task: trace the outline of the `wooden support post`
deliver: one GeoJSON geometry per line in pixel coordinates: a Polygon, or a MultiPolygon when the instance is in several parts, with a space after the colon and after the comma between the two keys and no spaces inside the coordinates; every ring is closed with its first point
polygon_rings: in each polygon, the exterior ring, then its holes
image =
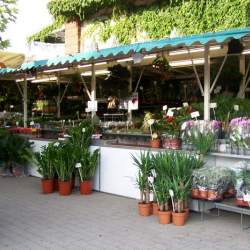
{"type": "Polygon", "coordinates": [[[23,94],[23,117],[24,127],[26,128],[28,124],[27,125],[28,117],[28,94],[27,79],[25,74],[24,79],[23,94]]]}
{"type": "Polygon", "coordinates": [[[210,61],[209,50],[209,46],[207,43],[205,46],[204,57],[205,61],[204,68],[204,120],[210,121],[210,61]]]}
{"type": "MultiPolygon", "coordinates": [[[[96,82],[95,67],[93,63],[92,66],[92,71],[91,86],[91,101],[95,101],[96,99],[96,82]]],[[[91,115],[93,120],[94,115],[95,117],[96,112],[92,111],[92,114],[91,115]]]]}
{"type": "Polygon", "coordinates": [[[57,111],[57,118],[60,119],[61,117],[61,101],[60,103],[61,97],[61,86],[59,77],[57,77],[58,93],[58,95],[56,99],[57,111]]]}
{"type": "MultiPolygon", "coordinates": [[[[246,80],[248,74],[247,74],[246,73],[246,64],[245,55],[240,55],[239,60],[239,69],[241,74],[243,75],[242,80],[240,84],[239,91],[237,95],[238,98],[244,99],[245,97],[246,80]]],[[[248,67],[247,73],[248,73],[249,70],[249,69],[248,67]]],[[[249,67],[249,65],[247,66],[249,67]]]]}

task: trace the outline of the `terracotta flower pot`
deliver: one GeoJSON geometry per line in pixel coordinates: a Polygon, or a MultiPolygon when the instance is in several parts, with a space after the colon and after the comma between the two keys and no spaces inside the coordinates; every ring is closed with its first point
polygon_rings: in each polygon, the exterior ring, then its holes
{"type": "Polygon", "coordinates": [[[207,200],[208,196],[208,191],[207,190],[199,189],[199,198],[207,200]]]}
{"type": "Polygon", "coordinates": [[[199,198],[199,189],[197,188],[192,188],[192,190],[191,197],[195,199],[198,198],[199,198]]]}
{"type": "Polygon", "coordinates": [[[179,213],[172,212],[172,220],[173,224],[175,224],[177,226],[183,226],[185,223],[186,214],[185,212],[179,213]]]}
{"type": "Polygon", "coordinates": [[[155,202],[152,203],[153,209],[153,215],[158,215],[159,206],[157,206],[159,205],[155,202]]]}
{"type": "Polygon", "coordinates": [[[189,208],[184,208],[185,216],[185,220],[186,222],[189,216],[189,208]]]}
{"type": "Polygon", "coordinates": [[[171,222],[171,213],[173,212],[169,211],[162,211],[158,210],[159,223],[162,224],[170,224],[171,222]]]}
{"type": "Polygon", "coordinates": [[[41,180],[42,190],[43,194],[48,194],[53,193],[54,189],[54,180],[52,179],[43,179],[41,180]]]}
{"type": "Polygon", "coordinates": [[[88,195],[92,193],[92,187],[93,185],[91,180],[88,180],[80,182],[80,194],[84,195],[88,195]]]}
{"type": "Polygon", "coordinates": [[[161,144],[161,140],[159,139],[154,139],[150,141],[150,146],[153,148],[160,148],[161,144]]]}
{"type": "Polygon", "coordinates": [[[148,216],[152,215],[152,203],[140,203],[139,201],[138,206],[139,215],[144,216],[148,216]]]}
{"type": "Polygon", "coordinates": [[[54,186],[54,191],[58,191],[59,189],[59,182],[57,178],[55,179],[54,180],[54,184],[53,182],[54,186]]]}
{"type": "Polygon", "coordinates": [[[63,196],[67,196],[71,194],[71,181],[59,181],[59,194],[63,196]]]}
{"type": "Polygon", "coordinates": [[[218,192],[219,191],[209,189],[207,193],[208,195],[207,194],[207,199],[211,201],[219,201],[223,199],[222,195],[218,192]]]}
{"type": "Polygon", "coordinates": [[[176,150],[177,150],[181,149],[182,141],[181,139],[177,138],[173,138],[171,141],[171,149],[176,150]]]}
{"type": "Polygon", "coordinates": [[[171,144],[171,139],[167,138],[166,137],[163,141],[163,148],[170,149],[171,149],[172,143],[171,144]]]}

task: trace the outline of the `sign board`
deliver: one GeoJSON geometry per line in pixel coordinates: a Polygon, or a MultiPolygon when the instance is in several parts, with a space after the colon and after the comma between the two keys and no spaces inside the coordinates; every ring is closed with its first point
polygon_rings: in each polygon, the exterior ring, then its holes
{"type": "Polygon", "coordinates": [[[200,116],[199,112],[197,110],[196,112],[192,112],[191,115],[192,118],[196,118],[200,116]]]}
{"type": "Polygon", "coordinates": [[[214,109],[217,108],[217,103],[210,103],[210,108],[214,109]]]}
{"type": "Polygon", "coordinates": [[[88,101],[87,106],[87,107],[88,112],[96,112],[98,109],[98,105],[97,101],[88,101]]]}

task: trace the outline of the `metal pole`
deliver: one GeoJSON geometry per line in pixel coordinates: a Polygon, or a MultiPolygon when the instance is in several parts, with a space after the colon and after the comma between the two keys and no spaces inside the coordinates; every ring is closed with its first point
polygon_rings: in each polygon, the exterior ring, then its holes
{"type": "Polygon", "coordinates": [[[23,95],[23,120],[25,129],[27,127],[28,113],[28,107],[27,109],[28,102],[28,98],[27,81],[26,76],[25,74],[24,79],[23,95]]]}
{"type": "MultiPolygon", "coordinates": [[[[133,91],[133,85],[132,87],[133,79],[132,74],[133,74],[132,70],[132,66],[130,65],[129,64],[128,69],[130,73],[129,82],[128,91],[129,95],[131,95],[133,91]]],[[[128,110],[128,121],[131,122],[132,122],[132,116],[133,116],[132,114],[132,110],[128,110]]]]}
{"type": "Polygon", "coordinates": [[[204,120],[210,121],[210,61],[209,50],[209,46],[207,43],[205,46],[204,57],[205,61],[204,68],[204,120]]]}
{"type": "MultiPolygon", "coordinates": [[[[95,68],[93,63],[92,66],[92,72],[91,87],[91,101],[95,101],[96,99],[96,81],[95,68]]],[[[96,112],[92,111],[92,114],[91,115],[93,120],[94,115],[95,117],[96,112]]]]}

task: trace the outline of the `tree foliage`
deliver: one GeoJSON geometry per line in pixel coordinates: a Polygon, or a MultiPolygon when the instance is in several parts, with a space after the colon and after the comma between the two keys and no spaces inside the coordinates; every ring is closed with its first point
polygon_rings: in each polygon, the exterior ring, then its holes
{"type": "Polygon", "coordinates": [[[0,0],[0,50],[9,46],[9,41],[7,40],[3,40],[1,34],[1,33],[5,31],[9,22],[14,22],[16,17],[15,16],[16,12],[17,14],[16,4],[16,0],[0,0]]]}

